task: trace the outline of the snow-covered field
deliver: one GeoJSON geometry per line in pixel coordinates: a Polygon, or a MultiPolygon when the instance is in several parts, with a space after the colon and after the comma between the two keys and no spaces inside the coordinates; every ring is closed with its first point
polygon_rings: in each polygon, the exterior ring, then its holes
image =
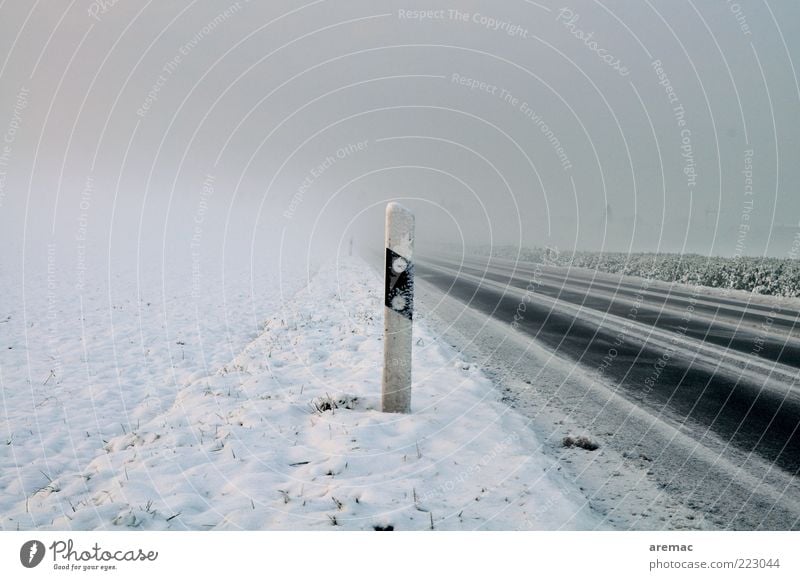
{"type": "Polygon", "coordinates": [[[80,291],[58,272],[57,247],[46,250],[44,267],[25,273],[25,290],[16,277],[3,276],[4,312],[0,312],[2,407],[0,451],[0,529],[324,529],[594,529],[602,525],[575,487],[559,474],[522,417],[502,404],[492,383],[418,321],[416,325],[412,415],[387,415],[379,412],[382,316],[377,274],[358,260],[324,265],[308,287],[304,271],[276,281],[251,279],[248,271],[203,284],[203,293],[189,295],[190,285],[157,269],[140,268],[128,275],[116,273],[95,284],[83,279],[80,291]]]}

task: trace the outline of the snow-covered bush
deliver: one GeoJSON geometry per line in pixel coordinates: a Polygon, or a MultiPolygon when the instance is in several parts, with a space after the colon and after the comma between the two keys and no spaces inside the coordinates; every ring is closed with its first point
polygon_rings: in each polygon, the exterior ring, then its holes
{"type": "Polygon", "coordinates": [[[754,257],[741,257],[731,258],[702,256],[694,254],[677,254],[594,252],[559,253],[540,248],[520,248],[512,246],[478,246],[470,249],[469,254],[489,256],[562,266],[586,268],[608,273],[614,273],[655,279],[663,281],[747,291],[758,294],[792,297],[800,297],[800,260],[754,257]]]}

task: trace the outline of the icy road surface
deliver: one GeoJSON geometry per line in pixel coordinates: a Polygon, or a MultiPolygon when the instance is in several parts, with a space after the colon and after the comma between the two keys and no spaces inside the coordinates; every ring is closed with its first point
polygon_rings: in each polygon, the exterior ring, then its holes
{"type": "Polygon", "coordinates": [[[550,440],[559,456],[558,444],[568,430],[589,433],[609,455],[572,465],[573,458],[564,457],[576,480],[615,525],[638,528],[793,529],[800,527],[800,487],[795,476],[800,468],[800,340],[797,300],[763,297],[550,266],[497,259],[467,258],[439,255],[416,261],[423,305],[440,331],[487,370],[506,392],[508,402],[535,420],[545,441],[550,440]],[[689,521],[679,521],[678,510],[691,509],[689,521]],[[616,463],[608,460],[613,451],[618,455],[616,463]]]}

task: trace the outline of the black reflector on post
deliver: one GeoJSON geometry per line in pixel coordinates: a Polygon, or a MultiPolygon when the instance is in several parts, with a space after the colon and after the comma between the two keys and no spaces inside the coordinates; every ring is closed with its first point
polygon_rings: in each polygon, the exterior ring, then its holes
{"type": "Polygon", "coordinates": [[[413,265],[409,260],[390,249],[386,247],[385,268],[385,306],[409,319],[413,319],[413,294],[414,276],[413,265]]]}

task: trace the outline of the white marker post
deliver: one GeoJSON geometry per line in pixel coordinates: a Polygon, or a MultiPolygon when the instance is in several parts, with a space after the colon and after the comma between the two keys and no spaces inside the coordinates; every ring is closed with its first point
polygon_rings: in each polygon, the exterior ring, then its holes
{"type": "Polygon", "coordinates": [[[392,202],[386,206],[385,239],[385,298],[384,321],[384,362],[382,382],[382,412],[410,413],[411,407],[412,334],[414,271],[412,259],[414,238],[414,215],[407,209],[398,203],[392,202]]]}

